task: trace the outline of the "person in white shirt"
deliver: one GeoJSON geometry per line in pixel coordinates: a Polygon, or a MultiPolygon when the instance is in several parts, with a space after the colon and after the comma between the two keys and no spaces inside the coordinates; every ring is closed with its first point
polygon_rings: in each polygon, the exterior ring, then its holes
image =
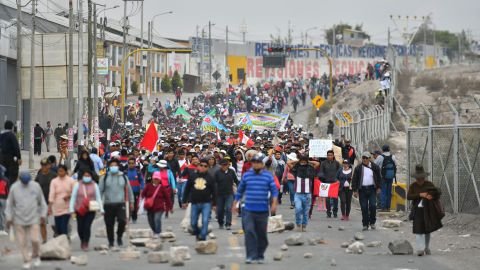
{"type": "Polygon", "coordinates": [[[368,230],[369,226],[372,230],[376,230],[375,222],[376,224],[376,194],[380,192],[382,179],[380,168],[375,163],[371,161],[371,156],[370,152],[364,152],[362,155],[362,163],[355,168],[352,181],[352,188],[354,192],[354,196],[359,198],[359,200],[362,212],[362,222],[364,231],[368,230]]]}

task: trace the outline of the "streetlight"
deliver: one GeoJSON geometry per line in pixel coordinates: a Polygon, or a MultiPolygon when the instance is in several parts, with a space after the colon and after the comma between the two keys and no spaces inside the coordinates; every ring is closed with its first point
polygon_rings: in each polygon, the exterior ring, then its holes
{"type": "Polygon", "coordinates": [[[166,11],[168,12],[163,12],[155,15],[152,17],[151,24],[152,33],[153,33],[154,25],[154,21],[156,17],[169,14],[173,14],[173,11],[166,11]]]}
{"type": "Polygon", "coordinates": [[[317,27],[312,27],[305,30],[305,45],[308,45],[308,32],[312,30],[316,30],[319,28],[317,27]]]}

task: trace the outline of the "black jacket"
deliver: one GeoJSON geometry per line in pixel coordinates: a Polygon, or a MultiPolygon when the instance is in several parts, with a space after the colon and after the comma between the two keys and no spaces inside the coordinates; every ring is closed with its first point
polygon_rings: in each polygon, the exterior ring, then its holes
{"type": "Polygon", "coordinates": [[[17,159],[21,159],[21,154],[19,144],[17,139],[14,133],[10,131],[4,130],[0,135],[0,156],[6,157],[10,158],[17,157],[17,159]]]}
{"type": "MultiPolygon", "coordinates": [[[[363,181],[363,172],[365,165],[364,166],[363,163],[355,167],[353,174],[352,183],[352,187],[353,191],[357,191],[362,187],[363,181]]],[[[373,173],[375,188],[377,189],[381,188],[382,178],[379,166],[372,162],[370,162],[371,170],[372,168],[373,173]]]]}
{"type": "Polygon", "coordinates": [[[226,172],[221,169],[217,170],[214,175],[214,177],[216,185],[217,195],[221,196],[226,195],[232,195],[233,193],[233,184],[238,185],[238,179],[236,174],[234,170],[230,168],[226,171],[226,172]]]}
{"type": "Polygon", "coordinates": [[[216,188],[215,181],[211,175],[207,172],[208,173],[194,173],[190,175],[185,188],[183,200],[183,203],[191,202],[192,204],[205,203],[211,203],[215,204],[216,200],[216,188]]]}
{"type": "Polygon", "coordinates": [[[172,172],[175,177],[177,177],[180,173],[180,167],[177,159],[175,158],[170,159],[172,160],[167,160],[168,167],[172,172]]]}

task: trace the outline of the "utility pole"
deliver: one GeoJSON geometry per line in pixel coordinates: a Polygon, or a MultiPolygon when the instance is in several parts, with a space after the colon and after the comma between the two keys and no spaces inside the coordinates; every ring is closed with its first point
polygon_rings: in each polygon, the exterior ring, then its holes
{"type": "Polygon", "coordinates": [[[424,68],[428,67],[427,66],[427,62],[426,64],[427,58],[427,27],[427,23],[428,22],[424,21],[423,28],[423,46],[424,50],[423,48],[424,68]]]}
{"type": "MultiPolygon", "coordinates": [[[[200,55],[200,49],[199,47],[201,43],[200,44],[199,33],[199,27],[201,26],[197,25],[196,28],[196,41],[197,45],[196,52],[197,57],[201,56],[200,55]]],[[[198,61],[197,71],[198,73],[199,78],[200,76],[200,61],[198,61]]]]}
{"type": "Polygon", "coordinates": [[[203,86],[204,72],[203,73],[204,60],[205,48],[204,44],[205,32],[203,28],[202,27],[202,32],[201,47],[201,51],[200,68],[200,78],[203,86]]]}
{"type": "Polygon", "coordinates": [[[432,31],[433,35],[433,45],[434,49],[433,56],[434,54],[435,67],[437,67],[437,56],[436,39],[436,29],[434,24],[433,27],[432,31]]]}
{"type": "MultiPolygon", "coordinates": [[[[125,56],[128,55],[127,50],[126,38],[127,36],[127,1],[129,0],[124,0],[124,7],[123,26],[123,45],[122,62],[125,56]]],[[[123,73],[124,71],[126,76],[128,75],[125,71],[125,69],[128,70],[129,64],[128,62],[123,68],[124,68],[123,73]]],[[[125,99],[123,102],[127,99],[127,93],[126,93],[125,93],[123,98],[125,99]]],[[[125,81],[122,81],[121,84],[125,84],[125,81]]],[[[124,113],[122,110],[121,114],[123,115],[124,113]]],[[[128,87],[125,87],[125,89],[128,89],[128,87]]],[[[127,91],[127,90],[124,91],[128,92],[127,91]]]]}
{"type": "Polygon", "coordinates": [[[83,0],[79,0],[79,8],[78,12],[79,16],[78,15],[79,23],[79,33],[78,38],[79,44],[78,75],[78,100],[79,98],[78,104],[79,108],[78,121],[77,140],[78,146],[82,146],[84,138],[83,129],[83,121],[84,109],[83,100],[84,96],[83,83],[83,29],[83,0]]]}
{"type": "MultiPolygon", "coordinates": [[[[333,47],[332,54],[332,68],[335,72],[335,67],[336,49],[336,25],[333,25],[333,34],[332,39],[333,37],[332,43],[333,47]]],[[[333,89],[330,89],[330,93],[333,93],[333,89]]],[[[333,72],[329,75],[333,77],[333,72]]],[[[330,99],[332,96],[333,95],[330,95],[330,99]]]]}
{"type": "Polygon", "coordinates": [[[229,33],[228,26],[226,26],[226,42],[225,59],[225,89],[227,89],[229,85],[229,71],[228,60],[229,42],[229,33]]]}
{"type": "MultiPolygon", "coordinates": [[[[142,1],[141,4],[141,19],[140,32],[141,30],[140,36],[141,42],[140,40],[141,45],[140,46],[142,50],[144,47],[144,40],[143,36],[144,28],[143,30],[144,20],[144,1],[142,1]]],[[[140,77],[140,83],[142,91],[141,92],[145,91],[144,78],[144,73],[143,58],[144,52],[141,52],[140,77]]]]}
{"type": "Polygon", "coordinates": [[[93,126],[92,124],[94,139],[94,146],[98,148],[99,146],[99,139],[98,134],[99,126],[98,103],[98,85],[97,70],[98,66],[97,59],[97,14],[96,3],[93,6],[93,17],[94,21],[93,30],[93,44],[94,48],[93,59],[94,64],[93,73],[93,88],[94,93],[93,104],[93,126]]]}
{"type": "MultiPolygon", "coordinates": [[[[68,85],[67,89],[68,105],[68,117],[69,129],[72,129],[75,121],[75,101],[73,95],[73,33],[75,25],[74,21],[73,8],[73,0],[69,0],[69,39],[68,62],[68,85]]],[[[66,162],[66,164],[70,169],[71,165],[71,161],[73,152],[69,150],[68,155],[66,162]]],[[[67,129],[67,136],[69,131],[67,129]]]]}
{"type": "Polygon", "coordinates": [[[461,39],[461,33],[459,33],[457,37],[458,41],[458,64],[460,64],[461,60],[461,52],[462,48],[461,39]]]}
{"type": "Polygon", "coordinates": [[[33,147],[34,147],[33,121],[34,115],[33,104],[35,85],[35,41],[36,19],[36,0],[32,0],[32,18],[31,41],[31,51],[30,74],[30,94],[29,103],[30,111],[29,122],[30,136],[29,159],[29,169],[34,169],[34,151],[33,147]]]}
{"type": "Polygon", "coordinates": [[[92,124],[92,98],[91,94],[92,90],[92,78],[93,65],[92,61],[94,48],[92,36],[92,1],[88,0],[87,4],[88,8],[88,64],[88,70],[87,75],[88,73],[87,101],[88,107],[87,111],[88,117],[87,123],[88,127],[87,142],[89,141],[89,135],[93,133],[91,133],[93,125],[92,124]]]}
{"type": "Polygon", "coordinates": [[[209,89],[212,85],[212,50],[211,52],[212,47],[211,32],[211,21],[209,21],[209,89]]]}
{"type": "MultiPolygon", "coordinates": [[[[17,123],[16,122],[17,128],[17,133],[21,135],[22,125],[22,87],[21,70],[22,56],[21,52],[22,48],[22,38],[21,34],[22,28],[22,10],[21,1],[17,1],[17,33],[16,37],[17,45],[17,64],[16,68],[17,76],[17,105],[16,109],[17,123]]],[[[22,143],[22,139],[23,135],[19,137],[19,144],[21,148],[22,143]]]]}
{"type": "MultiPolygon", "coordinates": [[[[150,97],[151,93],[149,80],[150,72],[150,52],[147,52],[147,66],[145,71],[145,75],[146,79],[145,82],[146,86],[147,98],[147,109],[151,109],[150,101],[150,97]]],[[[151,26],[150,22],[148,22],[147,33],[148,44],[148,48],[151,48],[151,41],[150,32],[151,26]]]]}

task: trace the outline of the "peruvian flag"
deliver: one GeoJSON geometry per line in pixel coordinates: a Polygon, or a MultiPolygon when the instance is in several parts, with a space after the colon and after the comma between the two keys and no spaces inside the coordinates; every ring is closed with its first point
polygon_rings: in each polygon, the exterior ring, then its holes
{"type": "Polygon", "coordinates": [[[330,198],[338,198],[339,189],[340,185],[340,182],[336,181],[338,182],[332,183],[321,183],[320,181],[319,192],[319,197],[330,198]]]}
{"type": "Polygon", "coordinates": [[[240,143],[245,144],[247,147],[248,148],[252,147],[254,145],[254,141],[247,136],[243,133],[243,130],[239,130],[239,139],[238,139],[240,143]]]}
{"type": "Polygon", "coordinates": [[[144,136],[139,145],[141,147],[139,148],[144,148],[152,153],[154,149],[155,149],[158,138],[158,135],[157,130],[155,126],[155,123],[152,122],[149,126],[144,136]]]}

